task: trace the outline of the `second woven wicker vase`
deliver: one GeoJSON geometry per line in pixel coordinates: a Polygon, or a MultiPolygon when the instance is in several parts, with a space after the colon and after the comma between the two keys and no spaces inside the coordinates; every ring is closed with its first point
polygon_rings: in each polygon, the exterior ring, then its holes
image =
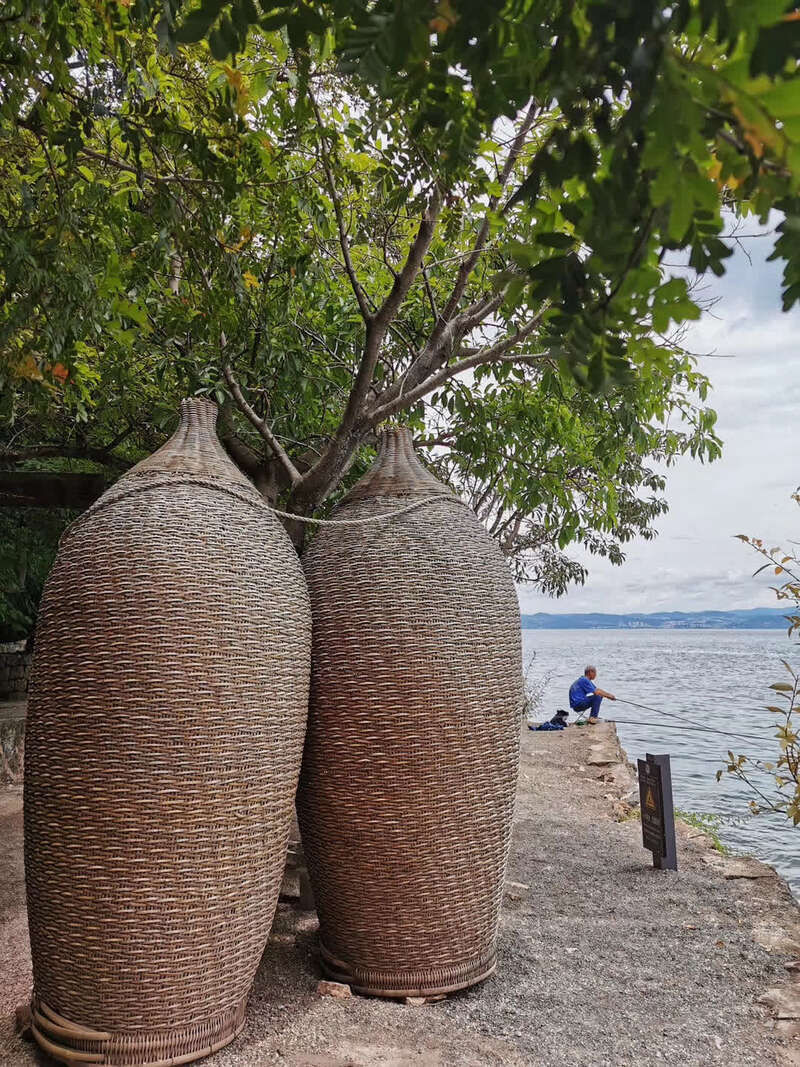
{"type": "Polygon", "coordinates": [[[303,557],[314,618],[311,708],[298,802],[301,831],[320,920],[321,952],[325,972],[361,992],[391,997],[445,993],[485,979],[495,968],[497,930],[517,782],[522,677],[519,609],[512,579],[500,552],[475,515],[419,464],[407,430],[387,431],[376,463],[332,516],[350,522],[401,512],[386,520],[325,527],[303,557]]]}
{"type": "Polygon", "coordinates": [[[299,561],[283,529],[252,486],[225,455],[214,430],[216,407],[205,400],[183,401],[180,428],[164,447],[128,473],[64,534],[43,598],[36,639],[25,752],[25,864],[34,977],[34,1036],[45,1052],[70,1064],[179,1064],[201,1057],[228,1043],[243,1027],[245,1003],[268,936],[282,876],[307,713],[311,626],[307,592],[299,561]]]}

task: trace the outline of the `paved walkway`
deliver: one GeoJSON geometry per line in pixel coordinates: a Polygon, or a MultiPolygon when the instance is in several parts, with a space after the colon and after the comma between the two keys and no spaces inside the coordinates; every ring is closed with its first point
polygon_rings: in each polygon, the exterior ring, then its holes
{"type": "MultiPolygon", "coordinates": [[[[800,956],[800,915],[784,884],[768,869],[752,861],[724,860],[693,830],[679,833],[679,873],[654,871],[641,845],[639,824],[618,798],[632,787],[610,726],[556,733],[524,733],[520,798],[502,923],[499,973],[482,986],[437,1003],[412,1006],[356,997],[340,1000],[317,995],[313,917],[282,903],[256,982],[244,1035],[212,1060],[219,1067],[277,1064],[304,1067],[456,1067],[491,1065],[566,1067],[672,1064],[687,1067],[800,1064],[799,1023],[789,1018],[776,1022],[757,1000],[769,987],[779,987],[785,1015],[800,1015],[800,977],[783,968],[790,956],[800,956]]],[[[0,874],[0,1062],[15,1067],[37,1063],[33,1047],[12,1034],[13,1007],[27,998],[30,981],[22,879],[20,789],[0,791],[0,840],[4,844],[0,874]]]]}

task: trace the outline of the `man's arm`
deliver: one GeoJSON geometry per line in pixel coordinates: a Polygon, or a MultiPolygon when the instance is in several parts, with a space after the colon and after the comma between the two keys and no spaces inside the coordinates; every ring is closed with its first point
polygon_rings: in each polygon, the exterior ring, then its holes
{"type": "Polygon", "coordinates": [[[616,701],[616,697],[611,693],[596,687],[595,688],[594,692],[601,697],[606,698],[612,701],[616,701]]]}

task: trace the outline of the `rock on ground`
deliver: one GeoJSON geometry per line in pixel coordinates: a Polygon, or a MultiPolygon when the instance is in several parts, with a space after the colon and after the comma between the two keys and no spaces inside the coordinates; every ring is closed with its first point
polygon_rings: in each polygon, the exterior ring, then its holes
{"type": "MultiPolygon", "coordinates": [[[[212,1059],[216,1067],[479,1067],[621,1067],[662,1062],[687,1067],[800,1064],[800,1032],[793,1018],[800,973],[785,966],[800,933],[799,911],[783,881],[761,865],[718,863],[704,835],[690,839],[688,827],[679,827],[679,872],[656,871],[641,846],[640,825],[619,798],[630,793],[631,779],[611,726],[525,734],[514,838],[503,909],[497,974],[477,988],[416,1007],[371,998],[320,996],[315,951],[315,916],[281,903],[253,990],[244,1035],[212,1059]]],[[[10,1067],[28,1067],[38,1063],[34,1048],[14,1033],[14,1010],[30,993],[30,975],[21,862],[21,793],[17,786],[0,792],[0,1002],[0,1061],[10,1067]]]]}

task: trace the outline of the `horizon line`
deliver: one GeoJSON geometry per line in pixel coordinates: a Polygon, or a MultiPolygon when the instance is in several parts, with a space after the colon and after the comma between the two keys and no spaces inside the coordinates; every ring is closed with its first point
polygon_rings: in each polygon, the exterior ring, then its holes
{"type": "Polygon", "coordinates": [[[551,615],[556,617],[571,615],[640,615],[644,616],[666,614],[728,614],[746,612],[773,612],[785,615],[788,611],[772,606],[757,606],[749,608],[709,608],[691,609],[669,608],[658,609],[651,611],[613,610],[580,610],[565,611],[521,610],[521,615],[551,615]]]}

